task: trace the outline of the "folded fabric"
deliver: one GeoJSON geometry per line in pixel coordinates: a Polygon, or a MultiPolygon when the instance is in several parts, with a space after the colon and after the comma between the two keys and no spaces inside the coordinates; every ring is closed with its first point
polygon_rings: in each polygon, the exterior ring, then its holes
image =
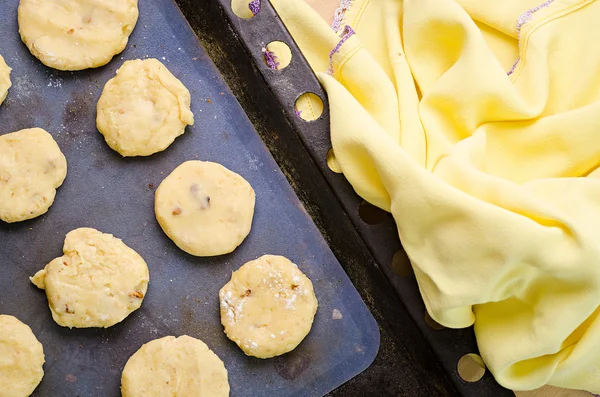
{"type": "Polygon", "coordinates": [[[330,101],[332,147],[342,171],[360,196],[393,214],[404,247],[412,263],[427,310],[436,321],[453,329],[473,325],[482,357],[500,384],[514,390],[534,389],[546,384],[600,393],[600,57],[600,1],[584,0],[353,0],[337,33],[304,2],[297,0],[271,0],[325,88],[330,101]]]}

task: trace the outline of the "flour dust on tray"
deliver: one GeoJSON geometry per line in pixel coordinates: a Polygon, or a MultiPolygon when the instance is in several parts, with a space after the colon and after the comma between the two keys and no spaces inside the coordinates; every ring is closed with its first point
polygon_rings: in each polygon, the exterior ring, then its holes
{"type": "Polygon", "coordinates": [[[185,335],[178,338],[170,336],[154,340],[144,345],[130,357],[123,371],[121,381],[121,391],[123,397],[158,397],[167,396],[190,397],[206,396],[215,397],[229,397],[230,387],[228,381],[228,373],[223,363],[216,354],[209,349],[206,344],[197,339],[185,335]]]}
{"type": "Polygon", "coordinates": [[[46,291],[49,305],[53,318],[59,325],[71,328],[110,327],[120,322],[140,307],[147,290],[149,279],[149,272],[146,263],[140,255],[117,238],[90,228],[81,228],[69,232],[66,236],[63,249],[64,255],[53,260],[30,279],[37,287],[46,291]]]}
{"type": "Polygon", "coordinates": [[[28,326],[12,316],[6,315],[0,315],[0,397],[27,397],[31,395],[41,381],[44,375],[43,366],[45,360],[42,346],[28,326]]]}
{"type": "Polygon", "coordinates": [[[10,78],[10,73],[12,69],[7,65],[3,57],[0,54],[0,105],[5,100],[7,95],[8,91],[12,84],[10,78]]]}
{"type": "Polygon", "coordinates": [[[0,136],[0,220],[9,223],[18,222],[34,218],[46,213],[54,201],[57,188],[61,186],[66,176],[67,170],[67,160],[50,134],[41,128],[32,128],[18,131],[0,136]]]}
{"type": "Polygon", "coordinates": [[[247,355],[259,358],[269,358],[289,352],[296,348],[310,331],[318,305],[312,283],[298,268],[295,264],[283,256],[265,255],[244,265],[232,274],[231,280],[219,291],[221,320],[228,337],[238,345],[247,355]]]}
{"type": "Polygon", "coordinates": [[[73,71],[99,67],[106,64],[117,54],[124,50],[138,18],[137,0],[20,0],[18,11],[18,21],[20,37],[34,56],[47,66],[58,70],[73,71]]]}
{"type": "Polygon", "coordinates": [[[187,88],[157,59],[128,60],[117,70],[116,76],[107,82],[97,105],[97,127],[109,146],[123,156],[148,156],[164,150],[171,145],[176,138],[184,133],[186,126],[194,124],[194,116],[190,109],[191,97],[187,88]]]}
{"type": "Polygon", "coordinates": [[[232,252],[240,245],[250,232],[255,208],[255,192],[249,183],[242,177],[216,162],[189,161],[179,165],[160,185],[155,194],[155,212],[157,220],[165,233],[180,248],[191,255],[200,256],[215,256],[232,252]]]}

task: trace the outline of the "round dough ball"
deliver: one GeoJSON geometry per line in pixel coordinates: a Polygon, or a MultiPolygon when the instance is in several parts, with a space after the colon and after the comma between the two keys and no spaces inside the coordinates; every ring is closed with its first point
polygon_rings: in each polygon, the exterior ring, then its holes
{"type": "Polygon", "coordinates": [[[25,397],[30,396],[42,380],[44,373],[43,369],[44,359],[43,347],[28,326],[12,316],[0,315],[0,396],[5,397],[25,397]]]}
{"type": "Polygon", "coordinates": [[[310,331],[318,305],[311,281],[300,271],[296,265],[283,256],[265,255],[244,265],[232,275],[232,279],[219,291],[221,319],[226,335],[233,341],[248,355],[260,358],[269,358],[289,352],[296,348],[310,331]]]}
{"type": "Polygon", "coordinates": [[[109,62],[113,56],[123,51],[134,28],[138,18],[137,0],[20,0],[18,11],[19,32],[22,40],[34,56],[47,66],[60,70],[72,71],[103,66],[109,62]]]}
{"type": "Polygon", "coordinates": [[[134,397],[171,396],[186,397],[209,396],[214,397],[229,396],[230,390],[227,371],[223,363],[216,354],[209,349],[202,341],[188,336],[182,336],[178,338],[169,336],[154,340],[142,346],[128,361],[122,373],[121,388],[123,397],[134,397]]]}
{"type": "Polygon", "coordinates": [[[61,186],[66,177],[67,169],[66,159],[57,144],[49,133],[39,128],[32,128],[18,131],[0,136],[0,220],[10,223],[22,221],[34,218],[46,213],[54,201],[57,188],[61,186]]]}
{"type": "Polygon", "coordinates": [[[109,146],[123,156],[147,156],[165,150],[176,138],[184,133],[186,125],[194,125],[194,116],[190,109],[191,98],[188,90],[162,63],[155,59],[126,61],[116,72],[116,76],[107,82],[97,105],[97,127],[109,146]]]}
{"type": "Polygon", "coordinates": [[[239,175],[216,163],[199,161],[188,161],[176,168],[160,185],[156,192],[155,201],[155,214],[160,225],[169,238],[180,248],[191,255],[200,256],[214,256],[229,253],[241,244],[250,232],[255,206],[255,192],[247,181],[239,175]]]}
{"type": "Polygon", "coordinates": [[[71,328],[109,327],[120,322],[141,306],[149,281],[149,270],[143,258],[119,239],[90,228],[81,228],[69,232],[66,236],[63,249],[64,255],[53,260],[43,269],[36,273],[30,280],[40,289],[45,289],[53,319],[60,325],[71,328]]]}
{"type": "Polygon", "coordinates": [[[4,59],[0,54],[0,105],[4,101],[7,95],[8,91],[12,84],[10,78],[10,73],[12,69],[5,63],[4,59]]]}

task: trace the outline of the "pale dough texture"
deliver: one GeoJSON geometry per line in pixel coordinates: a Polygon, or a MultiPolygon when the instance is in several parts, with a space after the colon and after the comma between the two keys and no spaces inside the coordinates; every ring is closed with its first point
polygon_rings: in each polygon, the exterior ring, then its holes
{"type": "Polygon", "coordinates": [[[46,213],[54,201],[57,188],[62,185],[67,173],[67,163],[65,157],[51,135],[47,132],[39,128],[32,128],[18,131],[0,136],[0,220],[10,223],[22,221],[34,218],[46,213]]]}
{"type": "Polygon", "coordinates": [[[239,246],[250,232],[255,206],[255,192],[247,181],[239,175],[216,163],[199,161],[188,161],[176,168],[160,185],[156,192],[155,203],[155,213],[158,221],[163,230],[175,243],[178,247],[190,254],[197,256],[214,256],[229,253],[239,246]]]}
{"type": "Polygon", "coordinates": [[[53,260],[30,279],[38,288],[45,289],[53,319],[60,325],[71,328],[109,327],[120,322],[141,306],[149,281],[149,270],[143,258],[119,239],[91,228],[81,228],[69,232],[66,236],[63,249],[64,255],[53,260]]]}
{"type": "Polygon", "coordinates": [[[45,360],[42,346],[28,326],[12,316],[0,315],[0,397],[27,397],[31,395],[41,381],[44,375],[43,366],[45,360]]]}
{"type": "Polygon", "coordinates": [[[176,337],[168,336],[163,338],[154,340],[142,346],[128,361],[123,371],[121,382],[122,397],[161,397],[166,396],[189,397],[228,397],[230,390],[227,371],[222,361],[200,340],[187,336],[176,337]]]}
{"type": "Polygon", "coordinates": [[[113,56],[123,51],[127,44],[129,36],[133,30],[138,18],[137,0],[20,0],[18,15],[19,33],[32,54],[44,64],[55,69],[72,71],[103,66],[109,62],[113,56]]]}
{"type": "Polygon", "coordinates": [[[97,127],[110,147],[124,156],[147,156],[165,150],[176,138],[184,133],[186,125],[194,125],[194,116],[190,109],[191,98],[188,90],[162,63],[155,59],[125,61],[125,63],[116,71],[116,76],[107,82],[97,105],[97,127]]]}
{"type": "Polygon", "coordinates": [[[228,337],[237,344],[247,355],[259,358],[268,358],[284,354],[295,349],[310,331],[318,305],[312,283],[299,269],[296,265],[283,256],[265,255],[244,265],[232,275],[232,279],[219,291],[221,320],[228,337]]]}
{"type": "Polygon", "coordinates": [[[4,60],[4,59],[0,54],[0,105],[5,100],[7,95],[8,91],[12,84],[10,78],[10,73],[12,69],[8,66],[4,60]]]}

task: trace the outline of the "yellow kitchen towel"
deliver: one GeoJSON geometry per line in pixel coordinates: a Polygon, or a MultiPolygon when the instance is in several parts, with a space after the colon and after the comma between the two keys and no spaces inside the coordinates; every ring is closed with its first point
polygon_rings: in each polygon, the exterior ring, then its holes
{"type": "Polygon", "coordinates": [[[412,263],[428,311],[436,321],[450,328],[474,326],[481,355],[500,384],[514,390],[534,389],[546,384],[600,393],[600,99],[600,0],[353,0],[340,29],[337,33],[302,0],[271,0],[326,89],[330,104],[332,145],[340,168],[360,196],[393,214],[404,247],[412,263]]]}

